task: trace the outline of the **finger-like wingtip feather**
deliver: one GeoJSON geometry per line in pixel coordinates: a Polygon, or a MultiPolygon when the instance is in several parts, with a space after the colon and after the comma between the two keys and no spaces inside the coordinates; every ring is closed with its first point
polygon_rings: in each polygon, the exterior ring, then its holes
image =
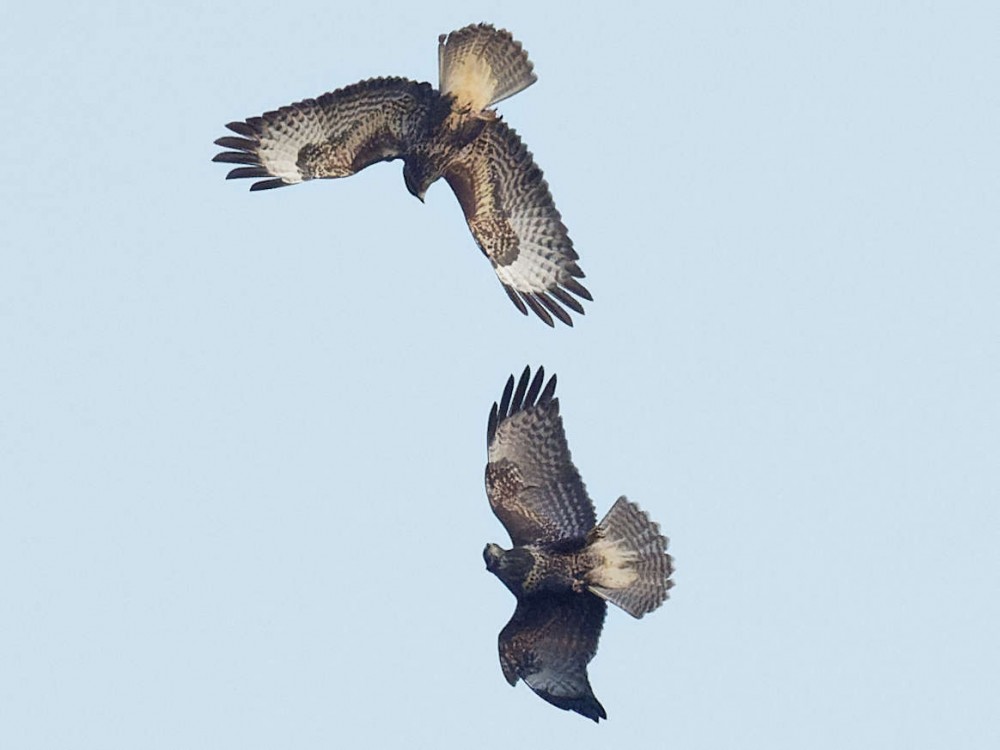
{"type": "Polygon", "coordinates": [[[511,402],[511,414],[515,413],[523,408],[525,394],[528,386],[531,373],[530,366],[526,366],[519,380],[511,402]]]}
{"type": "Polygon", "coordinates": [[[510,414],[509,410],[511,398],[514,386],[514,376],[510,375],[507,381],[502,396],[499,408],[499,417],[501,420],[505,418],[510,414]]]}
{"type": "Polygon", "coordinates": [[[487,446],[489,446],[494,440],[499,420],[499,413],[498,404],[494,402],[489,416],[487,434],[487,446]]]}
{"type": "Polygon", "coordinates": [[[585,311],[581,303],[575,298],[569,295],[566,291],[559,287],[553,287],[550,291],[551,294],[562,303],[580,315],[584,315],[585,311]]]}
{"type": "Polygon", "coordinates": [[[251,185],[250,192],[272,189],[286,186],[292,184],[280,179],[273,179],[271,180],[260,181],[251,185]]]}
{"type": "Polygon", "coordinates": [[[556,374],[553,374],[539,397],[538,402],[540,405],[544,405],[551,401],[555,392],[557,383],[557,378],[556,374]]]}
{"type": "Polygon", "coordinates": [[[533,406],[540,390],[544,379],[544,367],[540,366],[537,370],[526,393],[524,403],[525,408],[533,406]]]}
{"type": "Polygon", "coordinates": [[[535,298],[531,293],[524,293],[522,292],[520,296],[528,307],[544,322],[549,326],[554,328],[554,322],[551,316],[539,302],[535,298]]]}
{"type": "Polygon", "coordinates": [[[227,174],[226,179],[254,178],[271,176],[269,171],[265,168],[260,166],[252,166],[248,167],[238,167],[233,169],[227,174]]]}
{"type": "Polygon", "coordinates": [[[215,145],[225,148],[240,151],[253,152],[259,145],[258,141],[229,136],[225,136],[219,138],[214,141],[215,145]]]}
{"type": "Polygon", "coordinates": [[[529,314],[528,310],[515,291],[508,285],[504,284],[503,288],[509,298],[521,313],[526,316],[529,314]]]}
{"type": "Polygon", "coordinates": [[[545,293],[537,293],[535,296],[537,300],[565,325],[572,327],[573,322],[569,314],[545,293]]]}
{"type": "Polygon", "coordinates": [[[257,137],[257,132],[247,121],[235,121],[226,124],[226,128],[238,134],[251,139],[257,137]]]}
{"type": "Polygon", "coordinates": [[[588,301],[593,301],[593,298],[590,292],[581,284],[573,278],[569,278],[562,282],[561,283],[567,290],[588,301]]]}
{"type": "Polygon", "coordinates": [[[544,366],[539,366],[532,377],[531,367],[527,365],[515,383],[515,375],[509,376],[499,403],[494,403],[489,416],[487,431],[488,445],[492,443],[502,422],[518,412],[555,402],[557,408],[558,401],[553,398],[557,380],[553,374],[546,384],[544,366]]]}
{"type": "Polygon", "coordinates": [[[216,154],[211,161],[221,163],[229,163],[253,165],[259,165],[260,161],[258,155],[252,153],[244,152],[225,151],[216,154]]]}

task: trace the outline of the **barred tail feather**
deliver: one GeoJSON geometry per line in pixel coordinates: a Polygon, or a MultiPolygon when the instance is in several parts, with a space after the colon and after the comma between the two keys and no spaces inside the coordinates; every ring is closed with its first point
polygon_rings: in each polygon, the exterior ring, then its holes
{"type": "Polygon", "coordinates": [[[459,108],[466,108],[474,112],[482,111],[528,87],[537,80],[532,64],[522,46],[505,30],[498,30],[488,23],[469,26],[439,37],[439,86],[442,93],[453,95],[459,108]]]}
{"type": "Polygon", "coordinates": [[[659,527],[636,505],[624,497],[619,498],[600,524],[591,532],[589,550],[603,559],[588,575],[589,591],[618,606],[636,618],[654,610],[665,600],[673,583],[670,579],[673,569],[671,556],[666,552],[668,540],[659,533],[659,527]]]}

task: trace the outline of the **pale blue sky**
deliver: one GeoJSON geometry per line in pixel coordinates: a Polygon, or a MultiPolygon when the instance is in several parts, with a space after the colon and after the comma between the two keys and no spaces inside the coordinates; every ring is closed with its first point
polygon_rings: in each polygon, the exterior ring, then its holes
{"type": "Polygon", "coordinates": [[[533,742],[578,748],[994,748],[1000,746],[1000,469],[1000,218],[1000,12],[996,3],[618,3],[561,12],[530,2],[166,4],[155,10],[124,3],[18,5],[0,25],[5,150],[0,270],[0,746],[11,749],[424,747],[493,749],[533,742]],[[436,35],[483,19],[511,29],[533,59],[540,82],[499,107],[538,159],[577,247],[595,300],[574,329],[551,329],[514,311],[468,233],[455,198],[441,182],[422,205],[406,192],[398,162],[350,178],[251,195],[210,160],[226,123],[379,74],[436,81],[436,35]],[[646,508],[671,538],[677,585],[664,608],[639,622],[612,610],[590,676],[610,719],[598,727],[504,683],[494,642],[515,601],[481,563],[484,543],[508,541],[482,490],[486,418],[509,373],[532,363],[557,373],[570,447],[601,515],[622,492],[646,508]]]}

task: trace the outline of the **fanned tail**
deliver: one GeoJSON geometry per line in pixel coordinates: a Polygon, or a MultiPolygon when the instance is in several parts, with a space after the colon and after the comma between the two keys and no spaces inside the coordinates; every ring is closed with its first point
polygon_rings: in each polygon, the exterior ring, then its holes
{"type": "Polygon", "coordinates": [[[439,87],[442,93],[453,95],[459,108],[475,112],[482,111],[528,87],[537,80],[533,67],[520,43],[506,30],[498,30],[488,23],[469,26],[439,37],[439,87]]]}
{"type": "Polygon", "coordinates": [[[606,516],[590,534],[589,550],[601,556],[603,560],[588,575],[589,590],[598,596],[618,606],[636,618],[654,610],[665,600],[673,583],[670,579],[673,569],[671,556],[666,552],[668,540],[659,533],[659,527],[636,505],[623,497],[619,498],[606,516]]]}

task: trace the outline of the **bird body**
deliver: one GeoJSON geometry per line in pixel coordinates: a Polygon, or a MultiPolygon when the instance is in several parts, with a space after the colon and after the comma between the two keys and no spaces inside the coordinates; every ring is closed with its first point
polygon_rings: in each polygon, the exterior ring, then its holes
{"type": "Polygon", "coordinates": [[[644,511],[624,497],[618,499],[601,522],[596,524],[594,507],[570,455],[563,430],[553,376],[544,386],[544,370],[540,367],[533,379],[527,367],[516,385],[510,377],[500,402],[493,405],[488,422],[487,494],[492,508],[511,536],[510,550],[490,542],[483,553],[487,569],[498,577],[517,598],[515,613],[498,637],[499,657],[505,677],[513,686],[521,678],[543,699],[561,708],[575,711],[596,721],[607,716],[592,690],[585,668],[595,654],[609,601],[638,619],[657,608],[668,597],[673,569],[666,539],[644,511]]]}

